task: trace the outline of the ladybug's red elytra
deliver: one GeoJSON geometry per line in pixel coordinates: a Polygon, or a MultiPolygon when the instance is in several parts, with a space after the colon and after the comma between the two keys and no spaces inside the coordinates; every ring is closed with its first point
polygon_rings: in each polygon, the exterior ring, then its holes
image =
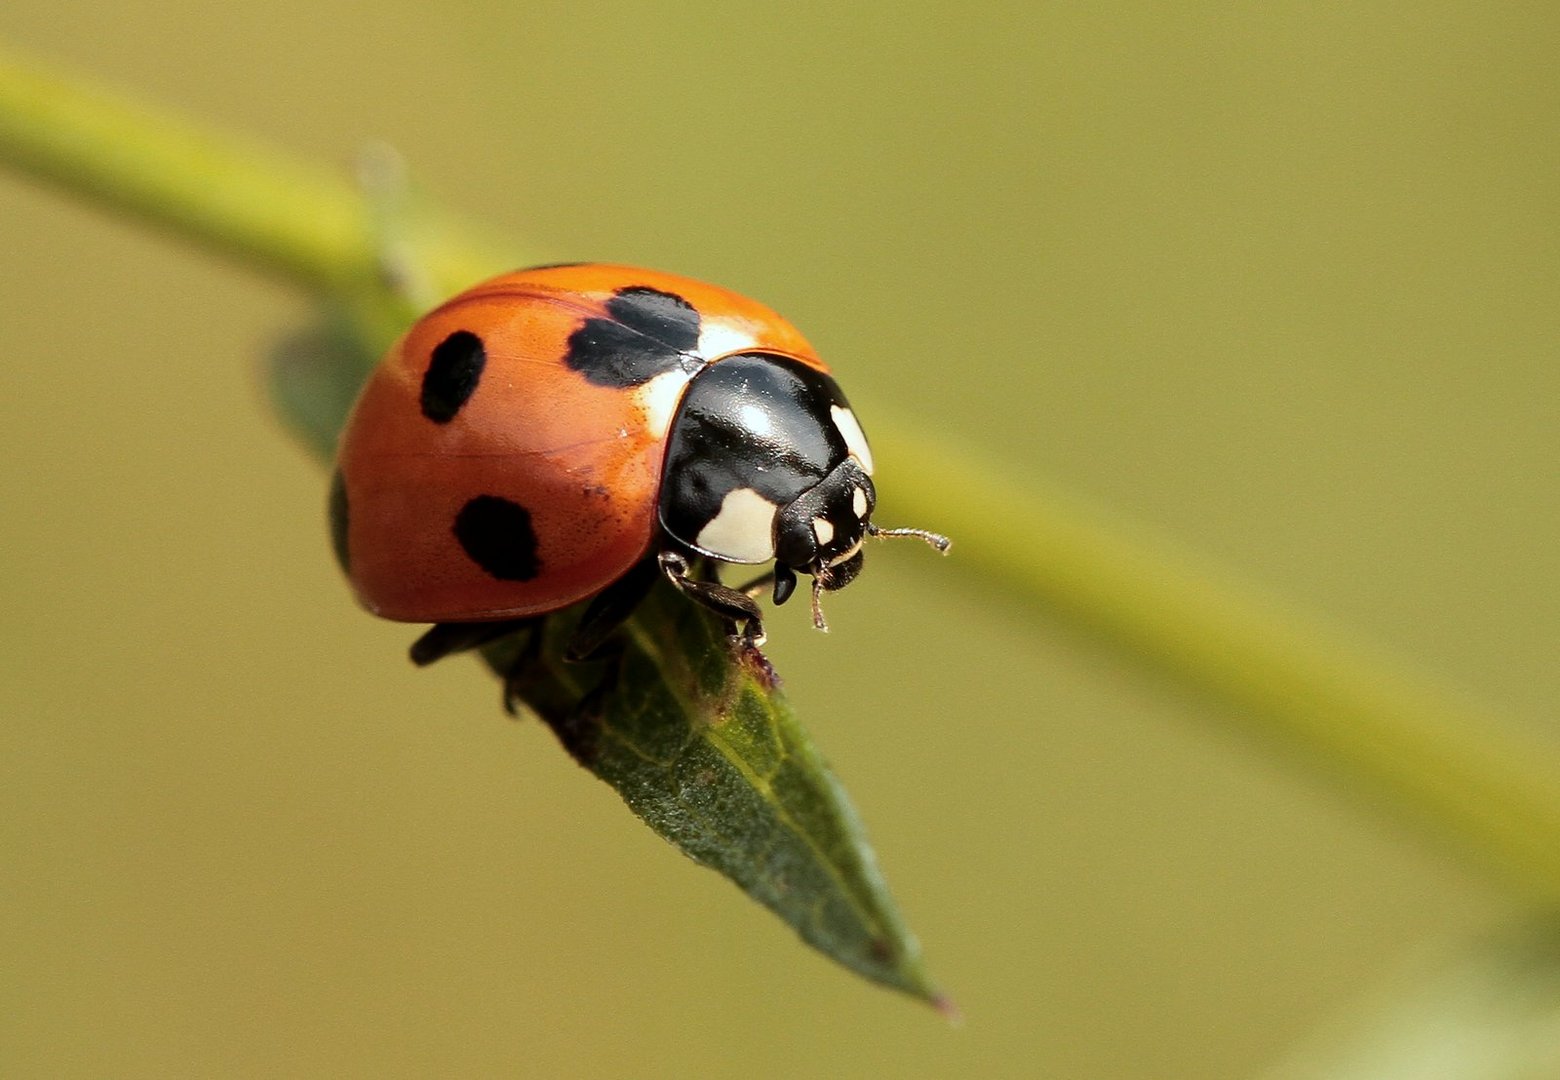
{"type": "Polygon", "coordinates": [[[865,537],[914,535],[946,551],[947,538],[922,530],[877,528],[871,451],[847,400],[808,342],[778,313],[726,289],[669,274],[615,265],[573,264],[524,269],[474,286],[426,314],[391,348],[362,391],[342,435],[330,503],[334,548],[363,606],[386,619],[437,624],[412,649],[423,664],[594,596],[568,653],[583,659],[626,617],[660,573],[726,622],[739,641],[762,644],[762,616],[752,596],[770,585],[777,605],[793,594],[799,572],[812,575],[814,622],[823,628],[819,593],[848,584],[861,569],[865,537]],[[762,578],[739,591],[693,571],[700,561],[772,566],[762,578]]]}

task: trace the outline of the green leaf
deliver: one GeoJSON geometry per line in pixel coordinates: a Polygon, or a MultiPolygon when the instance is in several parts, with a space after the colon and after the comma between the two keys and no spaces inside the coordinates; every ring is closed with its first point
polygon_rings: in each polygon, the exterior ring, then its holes
{"type": "MultiPolygon", "coordinates": [[[[952,1011],[927,978],[918,945],[893,903],[857,816],[841,786],[792,714],[772,669],[757,650],[738,650],[709,616],[662,581],[626,626],[621,653],[599,663],[569,664],[560,660],[579,608],[549,618],[544,640],[514,689],[526,709],[548,724],[577,762],[613,787],[646,824],[697,862],[720,872],[794,928],[807,943],[867,978],[952,1011]]],[[[273,351],[272,395],[287,424],[317,453],[327,457],[381,334],[347,310],[336,310],[316,326],[289,339],[273,351]]],[[[502,676],[531,644],[527,631],[485,648],[485,660],[502,676]]]]}
{"type": "Polygon", "coordinates": [[[336,310],[327,314],[317,322],[286,337],[272,349],[269,358],[269,386],[276,411],[289,428],[320,460],[329,461],[334,454],[336,441],[360,385],[374,360],[344,314],[336,310]]]}
{"type": "MultiPolygon", "coordinates": [[[[527,678],[526,699],[580,764],[611,785],[649,826],[697,862],[719,871],[797,930],[807,943],[868,978],[948,1008],[927,977],[917,942],[905,925],[889,894],[861,825],[842,788],[795,718],[763,656],[733,647],[712,619],[663,581],[629,624],[623,655],[603,664],[565,665],[556,659],[572,623],[572,612],[550,626],[541,669],[527,678]]],[[[510,641],[488,651],[490,664],[504,672],[524,642],[510,641]]]]}

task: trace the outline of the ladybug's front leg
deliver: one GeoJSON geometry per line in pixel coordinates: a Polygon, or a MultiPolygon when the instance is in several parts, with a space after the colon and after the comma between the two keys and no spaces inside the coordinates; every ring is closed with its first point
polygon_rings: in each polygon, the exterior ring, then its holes
{"type": "Polygon", "coordinates": [[[683,555],[670,551],[663,551],[658,558],[660,569],[674,586],[690,598],[713,612],[731,627],[731,636],[746,647],[756,648],[765,642],[761,611],[756,602],[743,592],[712,581],[701,581],[690,576],[690,564],[683,555]]]}

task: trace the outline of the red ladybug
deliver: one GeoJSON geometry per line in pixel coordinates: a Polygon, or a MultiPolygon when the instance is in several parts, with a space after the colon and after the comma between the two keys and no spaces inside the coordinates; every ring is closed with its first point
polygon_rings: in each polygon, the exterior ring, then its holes
{"type": "Polygon", "coordinates": [[[386,619],[438,624],[412,648],[419,664],[490,639],[593,596],[569,653],[584,657],[631,611],[659,573],[725,620],[739,639],[756,646],[764,640],[760,612],[750,594],[771,582],[777,605],[792,595],[798,571],[813,576],[814,621],[822,628],[819,593],[844,586],[859,573],[866,536],[914,535],[946,551],[947,539],[918,529],[880,529],[870,521],[875,502],[870,449],[845,396],[802,335],[771,309],[722,288],[660,272],[603,264],[571,264],[517,271],[474,286],[427,314],[396,344],[369,379],[344,429],[330,501],[335,550],[363,606],[386,619]],[[746,590],[731,589],[692,571],[700,559],[773,567],[746,590]]]}

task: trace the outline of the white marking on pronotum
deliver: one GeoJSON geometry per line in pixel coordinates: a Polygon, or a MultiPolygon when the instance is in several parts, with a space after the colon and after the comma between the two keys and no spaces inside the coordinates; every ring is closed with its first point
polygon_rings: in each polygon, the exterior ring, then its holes
{"type": "Polygon", "coordinates": [[[855,486],[853,493],[853,508],[857,517],[864,520],[868,516],[869,506],[866,490],[859,486],[855,486]]]}
{"type": "Polygon", "coordinates": [[[834,537],[834,526],[829,520],[823,517],[816,517],[811,522],[812,530],[820,547],[826,546],[834,537]]]}
{"type": "Polygon", "coordinates": [[[705,318],[701,323],[700,334],[697,346],[698,355],[709,362],[727,354],[752,349],[754,344],[752,334],[739,326],[717,319],[705,318]]]}
{"type": "Polygon", "coordinates": [[[664,439],[690,378],[688,374],[679,369],[665,372],[654,377],[637,389],[636,396],[644,412],[647,431],[656,439],[664,439]]]}
{"type": "Polygon", "coordinates": [[[726,495],[716,516],[701,529],[695,541],[699,548],[727,561],[752,564],[763,563],[775,557],[773,530],[777,507],[753,489],[737,488],[726,495]]]}
{"type": "Polygon", "coordinates": [[[873,472],[873,460],[865,435],[851,410],[834,404],[830,411],[834,422],[845,442],[849,452],[859,460],[862,469],[869,477],[873,472]]]}

